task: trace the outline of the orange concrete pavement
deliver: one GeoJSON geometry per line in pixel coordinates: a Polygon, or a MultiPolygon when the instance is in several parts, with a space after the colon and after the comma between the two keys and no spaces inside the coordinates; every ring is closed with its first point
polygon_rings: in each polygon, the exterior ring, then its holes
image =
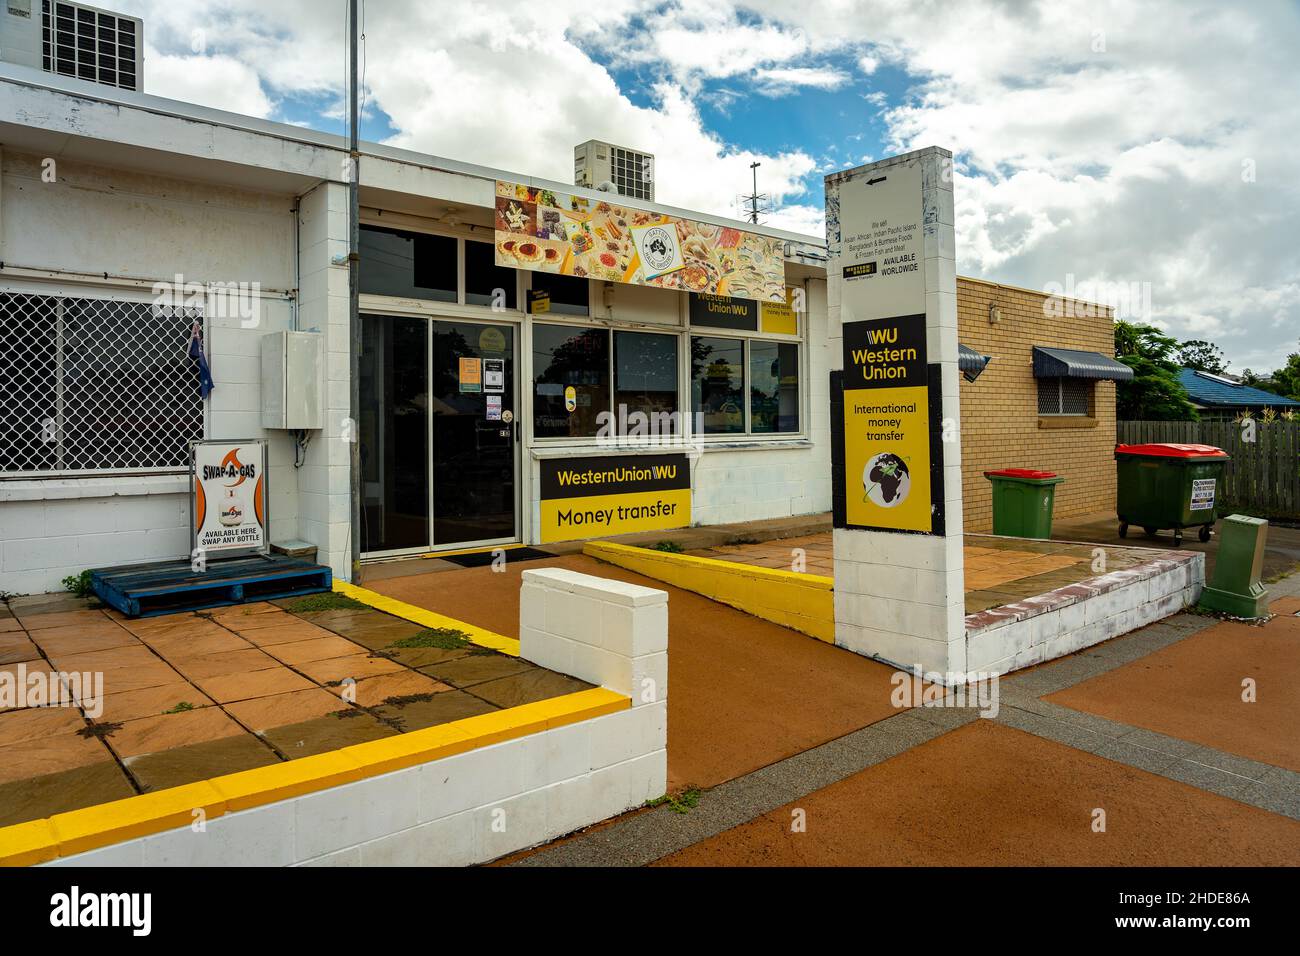
{"type": "Polygon", "coordinates": [[[1182,866],[1187,865],[1300,865],[1300,822],[984,720],[978,720],[751,821],[663,858],[656,865],[860,866],[865,865],[1026,866],[1067,865],[1182,866]],[[803,810],[807,832],[791,832],[795,808],[803,810]],[[1105,832],[1093,831],[1095,810],[1105,810],[1105,832]]]}
{"type": "Polygon", "coordinates": [[[674,792],[690,785],[709,788],[897,713],[890,703],[890,668],[704,598],[576,553],[546,560],[507,564],[500,573],[487,566],[396,577],[362,579],[364,587],[509,636],[518,636],[519,593],[521,570],[557,566],[669,592],[669,790],[674,792]]]}
{"type": "Polygon", "coordinates": [[[1288,597],[1273,601],[1274,618],[1262,626],[1222,622],[1152,654],[1048,696],[1045,700],[1300,773],[1300,624],[1300,598],[1288,597]],[[1253,681],[1254,700],[1247,700],[1243,681],[1253,681]]]}

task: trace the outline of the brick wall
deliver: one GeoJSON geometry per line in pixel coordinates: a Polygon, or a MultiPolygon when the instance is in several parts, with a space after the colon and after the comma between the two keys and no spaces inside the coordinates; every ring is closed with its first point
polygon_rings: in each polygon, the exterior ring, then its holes
{"type": "Polygon", "coordinates": [[[1045,312],[1046,294],[959,277],[957,281],[959,340],[963,344],[994,359],[975,383],[961,383],[961,426],[965,530],[977,532],[992,530],[991,487],[983,471],[1011,467],[1030,467],[1053,471],[1067,480],[1056,488],[1055,516],[1059,518],[1113,510],[1115,505],[1115,384],[1107,380],[1095,383],[1091,414],[1087,419],[1040,418],[1037,412],[1037,385],[1032,373],[1032,348],[1036,345],[1087,350],[1113,356],[1113,319],[1108,308],[1095,315],[1058,317],[1045,312]],[[1002,316],[998,325],[989,323],[989,307],[996,302],[1002,316]]]}

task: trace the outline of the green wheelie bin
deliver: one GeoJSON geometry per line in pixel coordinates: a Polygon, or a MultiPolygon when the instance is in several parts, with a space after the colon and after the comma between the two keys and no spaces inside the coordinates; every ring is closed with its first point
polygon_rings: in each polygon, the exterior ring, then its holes
{"type": "Polygon", "coordinates": [[[1197,527],[1200,541],[1208,542],[1216,519],[1218,494],[1221,489],[1224,466],[1231,459],[1221,448],[1200,444],[1152,443],[1136,445],[1118,445],[1115,450],[1117,466],[1117,505],[1120,538],[1126,537],[1130,525],[1141,526],[1149,537],[1161,530],[1173,529],[1175,547],[1181,546],[1184,530],[1197,527]]]}
{"type": "Polygon", "coordinates": [[[1055,486],[1065,480],[1054,473],[1040,470],[1014,468],[983,472],[985,476],[992,484],[993,534],[1025,538],[1050,539],[1051,533],[1055,486]]]}

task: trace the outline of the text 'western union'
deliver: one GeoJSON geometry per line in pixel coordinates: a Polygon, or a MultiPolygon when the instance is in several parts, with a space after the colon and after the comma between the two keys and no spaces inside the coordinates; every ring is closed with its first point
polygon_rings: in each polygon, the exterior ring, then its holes
{"type": "Polygon", "coordinates": [[[898,348],[888,347],[897,344],[899,332],[898,327],[869,329],[866,333],[867,346],[887,346],[878,350],[869,348],[853,348],[851,353],[854,364],[861,367],[862,378],[867,381],[875,381],[907,378],[908,370],[904,363],[915,363],[918,358],[917,349],[910,347],[898,348]]]}
{"type": "Polygon", "coordinates": [[[585,485],[672,479],[677,475],[677,465],[656,465],[649,468],[628,467],[624,466],[598,471],[589,470],[575,471],[561,469],[556,472],[556,480],[562,486],[585,485]]]}

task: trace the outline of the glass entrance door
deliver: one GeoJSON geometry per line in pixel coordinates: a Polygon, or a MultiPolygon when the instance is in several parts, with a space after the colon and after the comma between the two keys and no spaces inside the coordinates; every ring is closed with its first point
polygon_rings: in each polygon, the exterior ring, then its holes
{"type": "Polygon", "coordinates": [[[517,540],[517,476],[518,459],[515,369],[517,329],[512,325],[362,314],[361,407],[360,433],[362,466],[362,551],[369,555],[397,554],[451,546],[517,540]]]}
{"type": "Polygon", "coordinates": [[[432,321],[432,374],[433,542],[435,546],[515,539],[516,535],[516,433],[518,425],[515,414],[515,327],[436,320],[432,321]]]}

